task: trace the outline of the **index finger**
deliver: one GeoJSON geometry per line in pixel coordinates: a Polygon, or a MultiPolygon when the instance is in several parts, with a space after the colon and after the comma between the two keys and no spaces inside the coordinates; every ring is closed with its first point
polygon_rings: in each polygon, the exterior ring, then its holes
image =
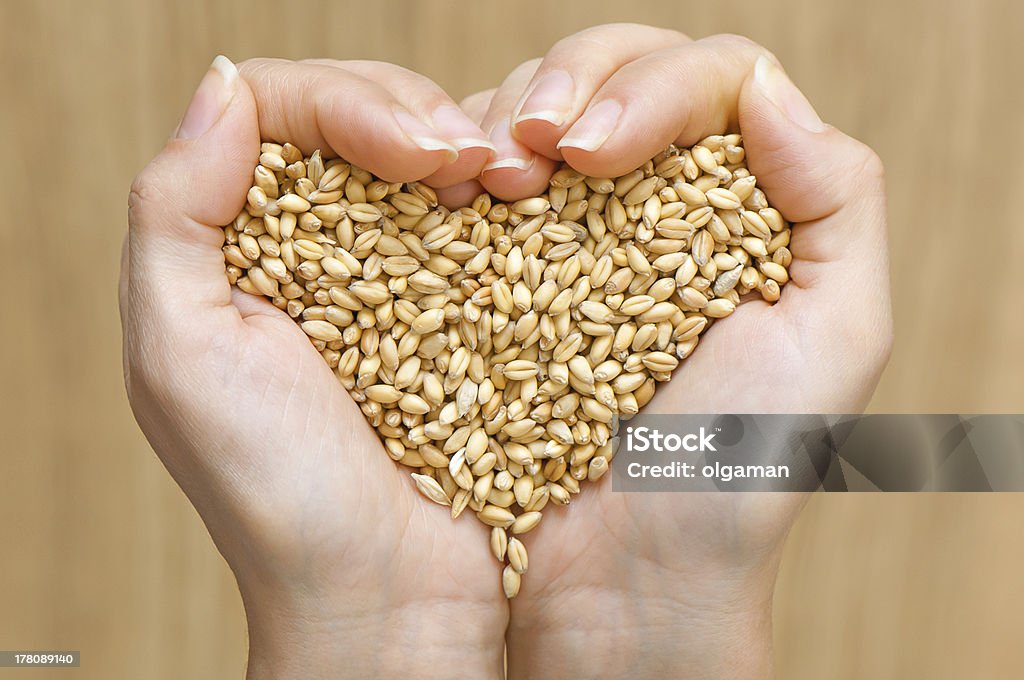
{"type": "Polygon", "coordinates": [[[606,80],[623,66],[649,53],[691,42],[690,37],[673,30],[637,24],[607,24],[586,29],[558,41],[546,54],[511,111],[514,131],[516,138],[539,153],[556,160],[562,160],[556,148],[558,141],[571,126],[606,80]]]}
{"type": "Polygon", "coordinates": [[[690,146],[709,135],[737,129],[739,95],[759,56],[775,59],[766,49],[741,36],[719,35],[658,51],[628,63],[611,76],[592,98],[585,112],[565,134],[557,145],[566,161],[577,170],[588,175],[604,177],[621,175],[638,167],[671,144],[690,146]]]}
{"type": "MultiPolygon", "coordinates": [[[[338,155],[389,182],[419,180],[436,172],[460,158],[454,142],[425,121],[427,109],[434,110],[443,106],[457,107],[440,89],[429,85],[429,81],[412,85],[406,77],[396,83],[396,72],[383,64],[363,64],[363,75],[320,63],[299,63],[276,59],[252,59],[239,65],[239,70],[256,97],[261,136],[267,141],[291,142],[308,154],[317,149],[331,155],[338,155]]],[[[465,123],[473,129],[479,129],[467,118],[465,123]]]]}

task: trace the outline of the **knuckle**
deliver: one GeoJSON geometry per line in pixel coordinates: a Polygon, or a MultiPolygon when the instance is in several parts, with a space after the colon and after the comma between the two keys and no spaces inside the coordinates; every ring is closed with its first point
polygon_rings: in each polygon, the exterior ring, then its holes
{"type": "Polygon", "coordinates": [[[757,43],[748,37],[741,34],[731,33],[722,33],[713,35],[706,39],[706,41],[745,50],[760,50],[764,49],[757,43]]]}
{"type": "Polygon", "coordinates": [[[740,34],[730,33],[723,33],[710,36],[702,41],[725,50],[741,54],[747,54],[754,58],[763,56],[777,64],[780,64],[779,60],[773,53],[761,44],[746,36],[740,34]]]}
{"type": "Polygon", "coordinates": [[[257,58],[249,58],[239,62],[236,65],[239,71],[248,70],[260,67],[261,65],[265,63],[265,59],[256,57],[257,58]]]}
{"type": "Polygon", "coordinates": [[[154,213],[158,205],[167,200],[166,196],[161,186],[159,177],[153,163],[141,171],[133,180],[129,190],[128,203],[128,215],[130,228],[138,228],[147,223],[154,213]]]}
{"type": "Polygon", "coordinates": [[[642,24],[622,22],[593,26],[562,38],[553,45],[545,57],[545,63],[567,64],[573,69],[607,75],[606,71],[615,71],[639,55],[655,53],[670,46],[690,42],[690,38],[679,31],[642,24]],[[646,49],[641,46],[651,44],[646,49]]]}
{"type": "Polygon", "coordinates": [[[859,158],[859,170],[863,176],[879,183],[884,183],[886,172],[884,164],[881,158],[874,149],[859,141],[855,141],[855,146],[857,150],[859,158]]]}
{"type": "Polygon", "coordinates": [[[156,199],[156,181],[150,165],[146,167],[133,180],[129,189],[128,204],[129,222],[134,223],[133,217],[138,217],[145,212],[147,206],[156,199]]]}
{"type": "Polygon", "coordinates": [[[128,204],[129,229],[139,229],[156,222],[168,214],[168,206],[174,206],[177,202],[172,189],[168,186],[169,180],[168,169],[161,167],[161,157],[157,157],[134,178],[129,189],[128,204]]]}
{"type": "MultiPolygon", "coordinates": [[[[319,66],[342,67],[347,63],[341,60],[326,58],[310,57],[308,58],[300,59],[293,63],[301,65],[319,66]]],[[[351,63],[362,63],[368,65],[373,65],[379,62],[368,60],[369,61],[357,62],[348,62],[351,63]]]]}
{"type": "Polygon", "coordinates": [[[847,136],[848,144],[846,166],[849,170],[847,175],[852,178],[863,195],[885,195],[886,172],[884,164],[881,158],[872,148],[860,141],[847,136]]]}
{"type": "Polygon", "coordinates": [[[460,101],[459,104],[462,108],[470,108],[488,103],[494,95],[496,90],[493,88],[473,93],[467,96],[460,101]]]}
{"type": "Polygon", "coordinates": [[[613,23],[602,24],[586,28],[569,37],[591,38],[596,37],[600,38],[625,32],[646,30],[648,27],[642,24],[631,22],[611,22],[613,23]]]}
{"type": "Polygon", "coordinates": [[[646,25],[634,22],[610,22],[605,24],[601,24],[586,28],[578,32],[577,35],[595,34],[613,32],[632,30],[643,30],[648,28],[646,25]]]}
{"type": "Polygon", "coordinates": [[[244,76],[248,74],[254,74],[275,66],[289,65],[297,63],[289,60],[279,58],[253,57],[240,62],[237,65],[239,72],[244,76]]]}
{"type": "MultiPolygon", "coordinates": [[[[319,60],[319,65],[327,66],[344,71],[347,69],[356,75],[378,81],[385,86],[415,88],[414,93],[421,89],[435,93],[444,92],[430,78],[418,72],[400,65],[378,60],[334,60],[319,60]]],[[[311,63],[317,63],[314,59],[311,63]]]]}
{"type": "Polygon", "coordinates": [[[624,24],[607,24],[590,27],[560,39],[551,48],[548,53],[548,58],[563,59],[579,58],[586,55],[581,55],[581,50],[595,50],[599,52],[603,52],[615,44],[615,38],[624,31],[636,26],[635,24],[624,24]]]}
{"type": "Polygon", "coordinates": [[[541,64],[543,59],[539,57],[522,62],[522,63],[517,66],[513,70],[509,75],[509,79],[517,79],[521,77],[525,78],[531,76],[538,68],[541,64]]]}
{"type": "Polygon", "coordinates": [[[688,38],[685,34],[679,31],[633,22],[614,22],[586,28],[569,37],[595,38],[606,42],[610,40],[619,41],[626,40],[643,35],[651,35],[661,33],[688,38]]]}

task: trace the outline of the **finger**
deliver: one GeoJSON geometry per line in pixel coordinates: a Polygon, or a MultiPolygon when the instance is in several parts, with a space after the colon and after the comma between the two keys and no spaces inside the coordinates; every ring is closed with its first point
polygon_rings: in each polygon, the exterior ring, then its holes
{"type": "MultiPolygon", "coordinates": [[[[853,213],[860,218],[872,217],[872,223],[884,223],[884,185],[881,161],[869,147],[822,122],[813,107],[782,70],[769,58],[758,59],[742,91],[739,101],[739,123],[743,133],[747,165],[774,205],[792,222],[806,223],[823,220],[842,212],[853,213]]],[[[832,248],[815,253],[815,259],[837,259],[851,254],[845,244],[835,241],[832,248]]],[[[864,235],[865,228],[843,219],[843,227],[851,238],[864,235]]]]}
{"type": "Polygon", "coordinates": [[[723,35],[708,38],[655,52],[625,65],[607,80],[590,101],[586,110],[557,144],[563,156],[576,170],[596,176],[617,176],[636,168],[672,143],[688,146],[713,133],[720,133],[737,126],[737,106],[740,90],[760,55],[774,59],[765,49],[743,37],[723,35]]]}
{"type": "Polygon", "coordinates": [[[562,158],[557,143],[585,109],[594,95],[611,76],[625,65],[649,53],[691,42],[690,38],[676,31],[637,24],[608,24],[587,29],[560,40],[546,55],[512,110],[513,130],[515,138],[546,157],[558,160],[562,158]]]}
{"type": "Polygon", "coordinates": [[[451,210],[455,210],[459,208],[470,206],[476,198],[478,196],[485,191],[479,181],[475,180],[470,180],[450,187],[439,189],[436,191],[439,203],[451,210]]]}
{"type": "Polygon", "coordinates": [[[233,64],[224,57],[218,57],[202,80],[175,135],[156,158],[138,175],[131,189],[129,204],[129,230],[123,304],[128,317],[142,316],[172,322],[204,314],[229,311],[230,294],[221,247],[224,236],[218,225],[229,224],[243,207],[260,147],[255,99],[233,64]]]}
{"type": "Polygon", "coordinates": [[[319,64],[339,68],[380,84],[393,94],[399,103],[435,130],[440,138],[452,145],[458,153],[458,158],[423,179],[425,183],[438,187],[446,187],[477,177],[493,151],[494,147],[477,123],[468,116],[437,84],[424,76],[399,66],[383,62],[361,61],[309,60],[303,63],[319,64]]]}
{"type": "Polygon", "coordinates": [[[863,409],[887,357],[891,340],[884,186],[880,161],[870,149],[822,122],[812,107],[770,57],[755,60],[755,65],[739,93],[738,123],[743,135],[747,165],[770,202],[793,226],[790,247],[793,258],[788,270],[791,279],[774,306],[758,299],[742,303],[723,323],[714,323],[700,341],[705,350],[698,349],[680,370],[688,377],[666,384],[646,408],[651,412],[672,413],[695,403],[704,413],[733,409],[759,409],[770,412],[851,413],[863,409]],[[722,399],[696,393],[694,387],[713,377],[723,382],[722,399]],[[729,352],[730,348],[745,347],[750,338],[759,338],[757,352],[729,352]],[[767,387],[788,381],[793,385],[783,393],[767,387]],[[805,379],[792,381],[798,373],[805,379]]]}
{"type": "Polygon", "coordinates": [[[484,166],[481,176],[481,183],[489,192],[503,200],[510,201],[538,194],[545,190],[549,179],[557,165],[554,161],[538,154],[513,138],[510,124],[512,108],[538,65],[540,60],[533,60],[522,64],[511,73],[493,95],[489,108],[482,121],[482,127],[487,132],[496,149],[492,160],[484,166]]]}
{"type": "Polygon", "coordinates": [[[481,124],[493,98],[497,88],[493,88],[485,91],[478,92],[468,96],[461,101],[459,105],[463,110],[473,121],[479,125],[481,124]]]}
{"type": "Polygon", "coordinates": [[[792,285],[787,287],[778,308],[806,329],[812,338],[827,344],[838,337],[855,342],[862,363],[874,358],[880,371],[891,337],[884,172],[878,156],[868,147],[822,122],[811,105],[773,60],[763,58],[758,60],[739,97],[739,123],[743,132],[748,166],[771,204],[795,225],[789,248],[794,258],[789,270],[792,285]],[[808,324],[806,310],[820,311],[820,323],[808,324]]]}
{"type": "MultiPolygon", "coordinates": [[[[290,141],[308,154],[317,148],[332,152],[390,182],[420,180],[458,159],[458,151],[434,129],[398,100],[383,84],[344,69],[315,63],[296,63],[283,60],[255,59],[240,64],[239,71],[255,93],[259,115],[259,128],[264,139],[280,142],[290,141]]],[[[386,82],[388,74],[381,72],[381,80],[386,82]]]]}
{"type": "MultiPolygon", "coordinates": [[[[453,210],[471,205],[475,198],[485,191],[479,181],[474,179],[450,186],[437,189],[437,195],[440,203],[453,210]]],[[[483,119],[494,95],[496,87],[467,96],[458,104],[474,122],[479,124],[483,119]]]]}

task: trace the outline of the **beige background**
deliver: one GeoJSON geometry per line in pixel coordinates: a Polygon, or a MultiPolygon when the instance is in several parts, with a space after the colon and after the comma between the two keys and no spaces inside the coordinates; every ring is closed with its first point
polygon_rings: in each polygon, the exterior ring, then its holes
{"type": "MultiPolygon", "coordinates": [[[[826,120],[871,144],[884,157],[890,177],[893,278],[898,344],[872,408],[884,411],[1024,411],[1024,324],[1020,312],[1024,227],[1017,207],[1024,184],[1024,113],[1019,32],[1024,6],[1012,1],[915,0],[658,2],[643,0],[532,2],[337,2],[54,0],[0,6],[0,186],[3,190],[1,270],[7,308],[0,316],[0,448],[0,648],[81,648],[83,678],[241,678],[245,641],[240,604],[232,580],[196,516],[155,459],[133,423],[121,386],[115,289],[128,183],[172,131],[208,61],[220,51],[237,60],[256,55],[388,59],[423,72],[458,96],[495,84],[512,66],[543,51],[557,38],[591,24],[622,19],[671,26],[698,36],[724,31],[748,34],[774,50],[826,120]]],[[[781,678],[1019,678],[1024,661],[1023,630],[1024,496],[817,497],[801,520],[789,546],[778,591],[776,619],[781,678]]]]}

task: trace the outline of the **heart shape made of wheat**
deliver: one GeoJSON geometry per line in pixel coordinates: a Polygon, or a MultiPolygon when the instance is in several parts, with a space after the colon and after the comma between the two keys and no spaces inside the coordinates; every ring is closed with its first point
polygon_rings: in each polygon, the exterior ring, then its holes
{"type": "Polygon", "coordinates": [[[566,506],[584,482],[602,478],[614,454],[612,435],[616,419],[635,415],[697,346],[701,335],[711,324],[730,315],[748,293],[774,303],[788,279],[790,228],[747,171],[740,134],[712,135],[690,149],[669,148],[637,170],[616,178],[585,177],[565,164],[552,175],[546,194],[504,204],[482,193],[469,207],[451,211],[439,205],[434,191],[422,183],[387,183],[341,159],[325,160],[318,150],[307,157],[292,144],[264,143],[244,210],[224,230],[228,279],[242,291],[266,297],[297,321],[376,429],[390,458],[412,469],[416,486],[430,501],[450,507],[453,520],[468,507],[491,529],[491,549],[503,567],[502,582],[506,597],[515,597],[529,562],[521,536],[536,527],[548,502],[566,506]]]}

